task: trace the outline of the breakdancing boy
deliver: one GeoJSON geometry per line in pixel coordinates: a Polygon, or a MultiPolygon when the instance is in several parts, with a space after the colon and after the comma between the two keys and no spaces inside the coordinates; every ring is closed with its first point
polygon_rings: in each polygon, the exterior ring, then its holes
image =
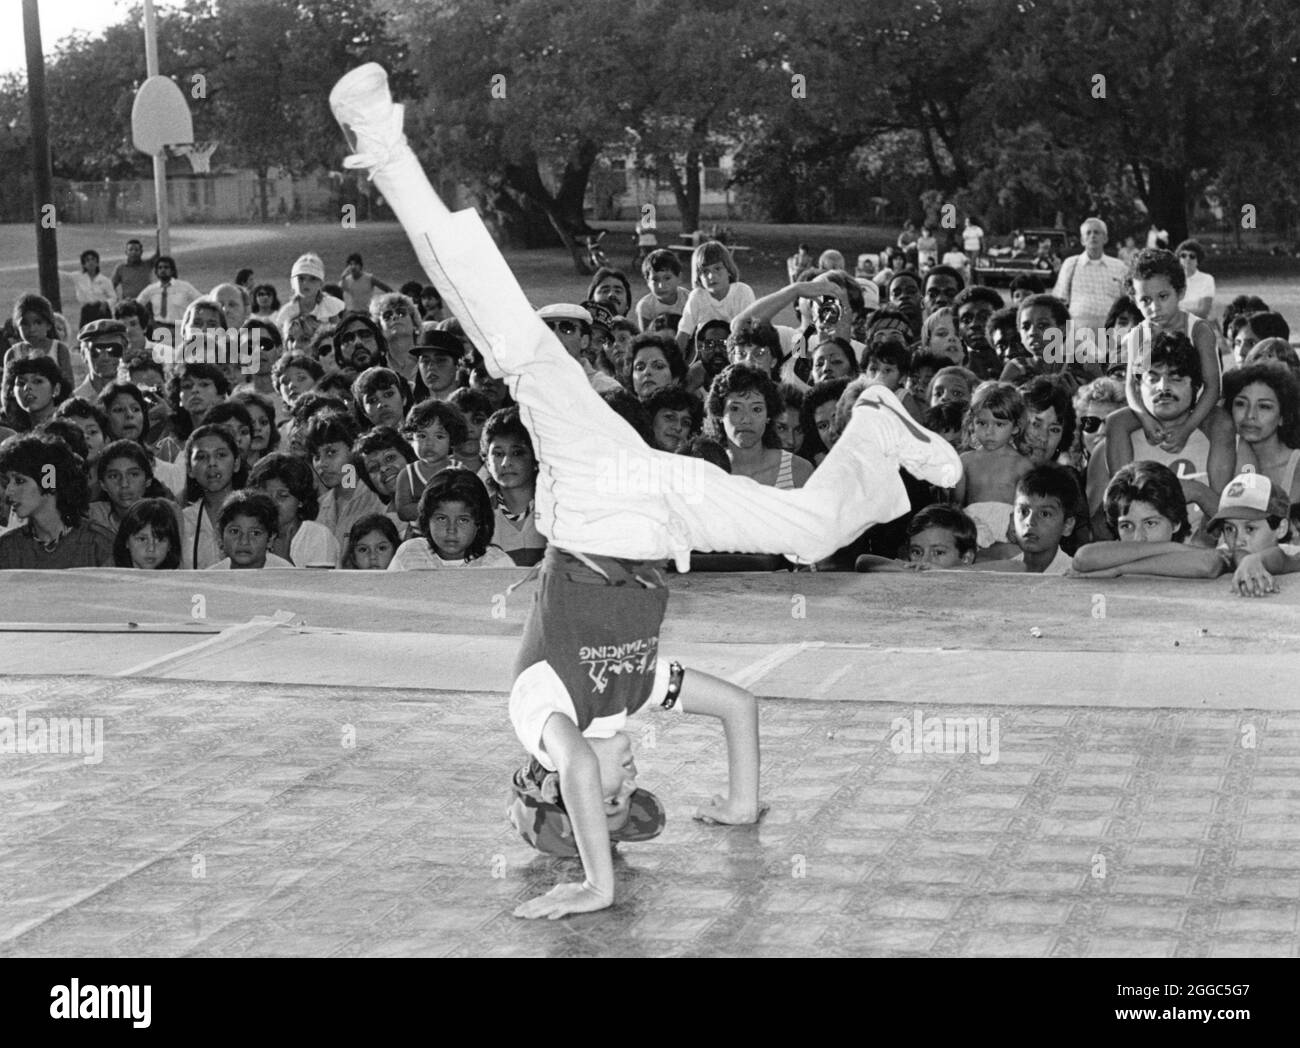
{"type": "Polygon", "coordinates": [[[402,133],[402,108],[392,103],[383,69],[371,63],[346,75],[331,92],[331,106],[355,152],[344,164],[366,169],[411,238],[418,259],[494,375],[505,378],[537,454],[536,525],[549,542],[540,575],[540,589],[525,626],[510,702],[510,720],[533,761],[515,780],[514,803],[525,797],[521,831],[537,845],[566,840],[564,815],[587,879],[562,885],[517,907],[518,917],[555,917],[609,907],[615,896],[610,836],[645,840],[662,826],[662,807],[635,784],[636,766],[623,727],[628,716],[649,702],[722,719],[728,747],[729,792],[702,807],[697,816],[713,823],[748,824],[760,816],[757,703],[745,689],[660,658],[658,640],[668,596],[662,563],[671,557],[686,572],[691,550],[783,553],[805,563],[820,561],[874,523],[895,519],[910,506],[898,472],[900,465],[942,488],[960,479],[960,461],[947,443],[915,425],[890,391],[875,385],[862,393],[836,446],[802,489],[782,491],[729,475],[701,459],[689,459],[652,449],[595,394],[580,367],[538,318],[475,211],[450,212],[436,196],[402,133]]]}

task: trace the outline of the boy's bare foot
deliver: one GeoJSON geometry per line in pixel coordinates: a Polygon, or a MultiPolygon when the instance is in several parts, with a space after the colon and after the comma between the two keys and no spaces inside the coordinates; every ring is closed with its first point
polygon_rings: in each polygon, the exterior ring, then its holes
{"type": "Polygon", "coordinates": [[[572,913],[594,912],[612,906],[614,895],[599,892],[587,882],[578,883],[570,882],[557,885],[546,894],[524,902],[514,910],[514,916],[527,919],[547,918],[556,919],[572,913]]]}
{"type": "Polygon", "coordinates": [[[760,802],[756,808],[752,807],[732,806],[728,800],[719,795],[715,795],[710,803],[700,807],[694,815],[694,819],[709,825],[748,825],[757,823],[771,807],[760,802]]]}
{"type": "Polygon", "coordinates": [[[868,409],[881,421],[876,431],[882,439],[887,450],[892,452],[901,466],[917,477],[944,489],[956,486],[962,475],[961,459],[947,441],[916,423],[891,391],[879,384],[867,387],[858,398],[853,410],[868,409]]]}

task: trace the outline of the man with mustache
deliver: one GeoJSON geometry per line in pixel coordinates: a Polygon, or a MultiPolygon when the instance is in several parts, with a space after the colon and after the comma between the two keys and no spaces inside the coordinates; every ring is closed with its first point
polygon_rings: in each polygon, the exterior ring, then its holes
{"type": "MultiPolygon", "coordinates": [[[[1146,410],[1166,428],[1182,424],[1190,415],[1204,382],[1198,352],[1185,334],[1160,332],[1153,340],[1149,362],[1141,375],[1141,399],[1146,410]]],[[[1218,497],[1207,483],[1211,441],[1203,432],[1197,428],[1178,452],[1169,452],[1147,440],[1144,432],[1139,429],[1131,434],[1134,461],[1154,461],[1168,466],[1180,479],[1189,504],[1189,517],[1195,530],[1204,512],[1212,516],[1217,510],[1218,497]]]]}

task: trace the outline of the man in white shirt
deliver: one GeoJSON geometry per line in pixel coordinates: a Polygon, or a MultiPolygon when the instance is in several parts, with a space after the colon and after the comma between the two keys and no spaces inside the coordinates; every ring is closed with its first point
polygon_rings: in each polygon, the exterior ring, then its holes
{"type": "Polygon", "coordinates": [[[191,284],[178,278],[178,271],[174,259],[169,256],[159,256],[153,266],[156,281],[145,288],[137,297],[137,301],[149,308],[153,321],[174,325],[179,323],[190,303],[201,297],[201,293],[191,284]]]}
{"type": "MultiPolygon", "coordinates": [[[[1077,328],[1087,328],[1097,332],[1104,329],[1106,317],[1115,300],[1123,291],[1128,268],[1118,259],[1103,253],[1109,235],[1105,222],[1092,216],[1080,226],[1080,237],[1084,247],[1083,252],[1066,260],[1060,271],[1053,293],[1068,305],[1072,324],[1077,328]]],[[[1104,344],[1097,338],[1097,344],[1104,344]]]]}
{"type": "Polygon", "coordinates": [[[969,256],[976,257],[982,253],[984,236],[984,231],[974,220],[971,216],[967,216],[965,220],[962,235],[962,244],[964,252],[969,256]]]}

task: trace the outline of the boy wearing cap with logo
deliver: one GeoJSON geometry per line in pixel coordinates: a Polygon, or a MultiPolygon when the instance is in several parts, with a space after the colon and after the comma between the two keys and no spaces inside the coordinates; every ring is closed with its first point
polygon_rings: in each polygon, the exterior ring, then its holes
{"type": "Polygon", "coordinates": [[[96,403],[100,391],[117,379],[122,359],[128,344],[126,325],[120,320],[99,319],[84,326],[78,334],[79,345],[88,372],[87,377],[73,392],[72,396],[96,403]]]}
{"type": "Polygon", "coordinates": [[[291,281],[294,291],[294,298],[279,310],[274,321],[288,344],[292,341],[300,343],[310,342],[321,325],[332,323],[344,310],[344,301],[323,293],[325,268],[320,256],[310,252],[302,255],[295,261],[291,271],[291,281]]]}
{"type": "Polygon", "coordinates": [[[899,472],[900,463],[941,487],[953,487],[961,476],[961,462],[948,444],[915,426],[890,392],[871,386],[846,408],[850,418],[835,446],[803,489],[783,491],[730,475],[707,462],[653,450],[601,398],[582,355],[582,325],[568,307],[548,307],[536,315],[475,211],[449,212],[434,192],[401,131],[402,109],[391,102],[382,68],[371,63],[348,74],[333,90],[330,103],[355,152],[344,164],[367,170],[403,225],[424,268],[482,355],[489,374],[505,378],[538,453],[540,469],[535,495],[537,529],[548,539],[537,596],[526,623],[510,699],[510,721],[532,760],[514,783],[510,810],[531,842],[568,841],[563,824],[552,835],[537,830],[555,825],[543,805],[559,806],[584,869],[584,882],[563,884],[517,908],[516,916],[553,918],[612,906],[616,888],[609,844],[611,828],[640,840],[658,831],[661,807],[638,791],[630,744],[621,730],[630,714],[650,704],[721,719],[728,751],[728,792],[701,807],[696,817],[711,823],[751,824],[761,816],[757,703],[742,687],[668,661],[659,654],[659,637],[668,598],[663,562],[670,557],[688,571],[691,550],[781,552],[813,564],[845,545],[871,523],[897,518],[910,506],[899,472]]]}
{"type": "Polygon", "coordinates": [[[1286,493],[1272,483],[1268,477],[1248,469],[1230,482],[1222,494],[1218,511],[1207,527],[1207,532],[1218,537],[1220,553],[1230,565],[1235,565],[1233,591],[1243,596],[1258,596],[1279,591],[1272,575],[1300,572],[1300,546],[1281,543],[1291,533],[1290,508],[1286,493]]]}

